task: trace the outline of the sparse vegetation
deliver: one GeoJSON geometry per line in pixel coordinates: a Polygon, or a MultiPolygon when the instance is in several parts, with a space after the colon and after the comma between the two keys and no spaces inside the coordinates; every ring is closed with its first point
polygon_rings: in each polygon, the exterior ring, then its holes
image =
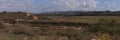
{"type": "MultiPolygon", "coordinates": [[[[24,23],[16,23],[12,24],[8,23],[0,22],[0,40],[93,40],[97,39],[104,40],[119,40],[120,38],[120,17],[118,16],[77,16],[67,17],[63,16],[65,17],[61,16],[50,16],[53,17],[49,19],[49,18],[40,17],[39,15],[39,18],[42,18],[36,21],[32,20],[33,23],[28,23],[31,22],[31,19],[27,20],[28,21],[27,23],[25,18],[24,19],[25,15],[24,13],[22,14],[18,14],[17,16],[14,12],[13,14],[16,16],[15,17],[14,20],[15,19],[21,18],[19,19],[25,20],[25,21],[21,21],[24,23]],[[40,23],[37,23],[41,21],[48,21],[53,22],[53,24],[51,23],[46,23],[42,22],[45,24],[39,24],[40,23]],[[59,22],[60,20],[61,24],[58,23],[57,25],[58,20],[59,22]],[[22,15],[20,16],[18,18],[18,15],[22,15]],[[79,23],[81,24],[76,24],[79,23]],[[72,25],[67,25],[70,24],[72,25]],[[36,22],[37,24],[35,24],[36,22]],[[83,25],[84,24],[86,25],[83,25]]],[[[13,17],[15,16],[12,16],[12,14],[7,14],[7,12],[5,12],[5,14],[0,15],[1,17],[2,15],[2,18],[7,18],[7,16],[9,17],[13,17]],[[4,17],[4,15],[8,15],[6,16],[4,17]]],[[[19,13],[21,13],[20,11],[19,13]]]]}

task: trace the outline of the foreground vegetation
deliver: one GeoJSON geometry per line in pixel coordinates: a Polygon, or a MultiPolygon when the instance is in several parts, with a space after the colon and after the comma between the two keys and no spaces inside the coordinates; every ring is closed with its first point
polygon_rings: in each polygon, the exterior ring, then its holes
{"type": "MultiPolygon", "coordinates": [[[[69,16],[71,15],[67,14],[63,16],[63,13],[62,16],[41,16],[37,15],[39,18],[39,20],[35,21],[32,22],[47,21],[53,22],[52,21],[58,22],[58,21],[62,22],[66,22],[70,23],[69,22],[78,23],[84,23],[87,24],[85,23],[89,24],[84,26],[80,25],[77,24],[73,25],[72,24],[72,23],[70,24],[72,25],[63,25],[57,24],[59,25],[53,24],[55,25],[47,24],[36,24],[32,23],[34,24],[27,23],[23,21],[24,23],[25,24],[19,23],[12,24],[8,23],[7,23],[0,21],[0,40],[120,40],[120,16],[118,16],[119,14],[119,12],[110,12],[108,11],[104,12],[98,12],[96,13],[100,13],[99,16],[95,13],[97,12],[94,13],[95,16],[69,16]],[[117,15],[115,16],[107,16],[109,13],[109,15],[111,15],[114,13],[118,13],[113,15],[117,15]],[[103,17],[104,13],[106,16],[104,16],[103,17]]],[[[27,21],[32,19],[31,17],[29,18],[25,18],[25,14],[24,13],[22,14],[21,12],[17,12],[19,14],[16,14],[16,12],[8,12],[9,13],[4,12],[0,14],[1,18],[10,18],[8,17],[15,19],[21,19],[25,20],[26,19],[27,21]],[[13,15],[14,13],[14,17],[13,15]]],[[[84,14],[84,15],[89,14],[88,13],[89,12],[85,12],[87,14],[84,14]]],[[[76,13],[75,15],[79,14],[80,13],[76,13]]],[[[89,13],[91,15],[93,15],[92,13],[89,13]]],[[[70,14],[72,15],[74,13],[70,14]]],[[[83,11],[83,13],[81,15],[84,13],[83,11]]]]}
{"type": "Polygon", "coordinates": [[[120,31],[119,33],[120,29],[120,23],[119,19],[120,19],[119,17],[109,17],[111,16],[105,17],[99,17],[101,16],[97,17],[99,16],[95,17],[91,16],[92,17],[88,16],[90,17],[85,16],[87,17],[53,17],[52,21],[53,20],[62,21],[67,21],[67,19],[70,23],[70,21],[74,22],[93,23],[93,25],[89,26],[63,26],[65,25],[61,26],[63,25],[59,26],[48,25],[46,24],[47,25],[35,24],[10,24],[1,22],[0,25],[0,40],[119,40],[120,38],[120,31]],[[39,26],[36,26],[37,25],[39,26]]]}

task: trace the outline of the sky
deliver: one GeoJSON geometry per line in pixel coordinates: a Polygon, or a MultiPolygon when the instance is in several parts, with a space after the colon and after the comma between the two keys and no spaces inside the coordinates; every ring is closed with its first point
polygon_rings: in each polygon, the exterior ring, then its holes
{"type": "Polygon", "coordinates": [[[120,9],[120,0],[0,0],[0,11],[10,11],[14,12],[19,11],[28,12],[37,13],[44,12],[59,11],[103,11],[107,10],[114,11],[119,11],[120,9]]]}

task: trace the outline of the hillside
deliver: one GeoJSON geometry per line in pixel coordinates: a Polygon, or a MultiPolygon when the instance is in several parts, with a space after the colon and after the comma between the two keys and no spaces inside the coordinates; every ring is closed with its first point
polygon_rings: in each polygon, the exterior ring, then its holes
{"type": "Polygon", "coordinates": [[[3,13],[0,13],[0,16],[3,17],[8,17],[17,18],[21,18],[25,17],[25,13],[23,12],[24,13],[12,12],[7,12],[3,13]]]}
{"type": "Polygon", "coordinates": [[[48,16],[120,16],[120,11],[57,11],[53,12],[50,12],[40,13],[36,15],[40,15],[43,16],[41,15],[48,16]]]}
{"type": "MultiPolygon", "coordinates": [[[[36,17],[37,17],[37,16],[31,13],[23,12],[1,12],[0,15],[1,18],[8,18],[21,19],[30,19],[30,20],[35,18],[36,17]]],[[[37,18],[36,18],[36,19],[37,19],[37,18]]]]}

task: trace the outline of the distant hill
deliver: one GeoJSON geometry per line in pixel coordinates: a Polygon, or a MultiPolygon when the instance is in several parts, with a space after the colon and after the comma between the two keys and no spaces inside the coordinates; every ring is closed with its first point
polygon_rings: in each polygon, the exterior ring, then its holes
{"type": "Polygon", "coordinates": [[[40,13],[36,15],[47,16],[120,16],[120,11],[57,11],[53,12],[50,12],[40,13]]]}
{"type": "MultiPolygon", "coordinates": [[[[55,11],[53,12],[48,12],[33,14],[35,13],[31,13],[29,14],[35,15],[39,17],[44,16],[120,16],[120,11],[55,11]]],[[[4,17],[8,17],[19,18],[23,18],[27,15],[25,13],[27,12],[0,12],[0,16],[4,17]]]]}

